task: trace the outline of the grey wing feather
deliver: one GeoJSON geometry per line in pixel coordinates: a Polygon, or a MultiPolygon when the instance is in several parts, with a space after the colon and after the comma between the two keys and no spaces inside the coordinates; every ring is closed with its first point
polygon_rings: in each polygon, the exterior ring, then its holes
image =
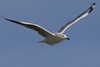
{"type": "Polygon", "coordinates": [[[26,27],[36,31],[41,35],[46,38],[52,36],[54,36],[54,34],[42,27],[36,24],[35,24],[24,22],[17,21],[5,18],[6,17],[2,17],[8,21],[13,22],[17,24],[19,24],[26,27]]]}
{"type": "Polygon", "coordinates": [[[72,25],[77,22],[81,19],[85,17],[90,13],[91,13],[91,12],[95,6],[95,3],[93,3],[92,6],[85,11],[80,15],[71,21],[65,24],[58,32],[63,33],[64,33],[64,31],[70,27],[72,25]]]}

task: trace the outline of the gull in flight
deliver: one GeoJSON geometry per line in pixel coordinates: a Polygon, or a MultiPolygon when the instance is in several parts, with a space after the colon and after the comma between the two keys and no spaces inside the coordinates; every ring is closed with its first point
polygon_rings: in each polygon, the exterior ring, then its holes
{"type": "Polygon", "coordinates": [[[31,29],[36,31],[46,39],[43,40],[38,42],[42,43],[46,43],[50,45],[54,45],[64,40],[70,40],[70,38],[66,35],[64,34],[65,30],[66,30],[72,25],[77,22],[81,19],[85,17],[90,13],[91,13],[91,12],[94,8],[95,7],[95,3],[93,3],[92,6],[91,6],[85,11],[77,17],[71,21],[67,23],[62,27],[61,28],[57,33],[53,33],[42,27],[36,24],[29,23],[25,22],[17,21],[13,20],[3,17],[5,20],[18,24],[31,29]]]}

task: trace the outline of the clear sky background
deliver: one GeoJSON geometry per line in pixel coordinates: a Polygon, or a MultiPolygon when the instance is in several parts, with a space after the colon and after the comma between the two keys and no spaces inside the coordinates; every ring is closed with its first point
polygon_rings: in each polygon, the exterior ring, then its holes
{"type": "Polygon", "coordinates": [[[80,14],[88,8],[95,2],[96,4],[96,6],[92,13],[74,25],[69,28],[69,29],[65,31],[65,34],[69,36],[71,40],[67,41],[64,41],[54,46],[52,46],[45,44],[41,44],[37,42],[43,39],[44,38],[40,36],[34,31],[24,27],[7,21],[2,18],[0,18],[0,67],[100,67],[100,0],[0,0],[0,16],[3,16],[12,19],[21,21],[25,21],[38,24],[51,31],[54,32],[58,31],[65,23],[71,20],[80,14]]]}

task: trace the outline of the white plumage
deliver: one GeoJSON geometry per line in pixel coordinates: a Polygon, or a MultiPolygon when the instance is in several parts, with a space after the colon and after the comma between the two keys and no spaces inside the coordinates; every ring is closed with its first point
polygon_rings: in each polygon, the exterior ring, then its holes
{"type": "Polygon", "coordinates": [[[85,11],[77,17],[71,21],[67,23],[62,27],[61,28],[57,33],[53,33],[40,26],[39,25],[30,23],[17,21],[5,18],[4,16],[4,20],[5,19],[8,21],[15,22],[13,23],[19,24],[26,27],[36,31],[46,39],[43,40],[38,42],[46,43],[50,45],[53,45],[58,43],[62,41],[68,39],[66,40],[71,40],[64,34],[63,34],[65,31],[67,29],[72,25],[77,22],[81,19],[85,17],[90,13],[91,13],[91,12],[94,8],[95,7],[95,3],[92,3],[94,4],[85,11]]]}

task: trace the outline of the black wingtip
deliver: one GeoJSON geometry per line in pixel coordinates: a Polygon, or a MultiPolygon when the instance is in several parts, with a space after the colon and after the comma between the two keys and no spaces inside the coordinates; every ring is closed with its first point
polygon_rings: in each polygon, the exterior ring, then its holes
{"type": "Polygon", "coordinates": [[[96,3],[92,3],[94,4],[89,8],[89,13],[91,13],[91,12],[95,7],[96,3]]]}
{"type": "Polygon", "coordinates": [[[7,19],[5,17],[1,16],[3,19],[7,19]]]}
{"type": "Polygon", "coordinates": [[[92,8],[94,8],[96,4],[97,3],[93,3],[92,8]]]}
{"type": "Polygon", "coordinates": [[[1,16],[3,18],[8,21],[12,21],[10,20],[5,17],[1,16]]]}
{"type": "Polygon", "coordinates": [[[96,3],[93,3],[93,5],[96,5],[96,3]]]}
{"type": "Polygon", "coordinates": [[[2,19],[3,17],[4,19],[9,21],[6,17],[2,16],[1,15],[2,19]]]}
{"type": "Polygon", "coordinates": [[[0,16],[3,18],[8,21],[13,22],[18,24],[22,24],[18,22],[20,21],[14,21],[16,20],[7,19],[6,17],[0,16]]]}

